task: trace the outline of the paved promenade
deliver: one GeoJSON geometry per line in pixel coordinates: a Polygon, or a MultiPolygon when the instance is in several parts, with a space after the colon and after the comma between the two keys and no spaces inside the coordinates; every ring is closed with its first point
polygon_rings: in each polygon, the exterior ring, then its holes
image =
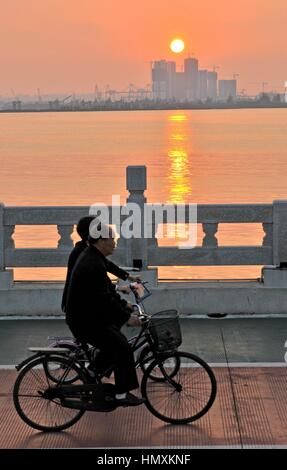
{"type": "MultiPolygon", "coordinates": [[[[47,335],[67,335],[68,331],[63,320],[0,320],[0,377],[1,381],[0,400],[0,448],[30,448],[145,447],[235,447],[287,447],[287,369],[285,361],[287,333],[287,318],[231,318],[220,319],[182,319],[183,341],[181,349],[195,353],[207,360],[214,368],[218,384],[218,394],[215,402],[208,414],[196,422],[185,426],[174,426],[165,424],[150,414],[144,406],[133,409],[119,409],[112,413],[97,413],[87,412],[78,423],[64,432],[53,434],[45,434],[32,429],[23,423],[14,410],[11,393],[16,374],[12,366],[27,356],[29,346],[47,345],[47,335]]],[[[126,334],[132,334],[134,330],[128,329],[126,334]]]]}

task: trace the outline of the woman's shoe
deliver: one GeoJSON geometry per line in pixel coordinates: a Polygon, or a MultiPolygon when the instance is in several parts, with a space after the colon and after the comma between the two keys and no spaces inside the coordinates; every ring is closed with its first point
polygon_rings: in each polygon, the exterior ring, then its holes
{"type": "Polygon", "coordinates": [[[128,392],[126,395],[126,397],[121,399],[115,398],[115,401],[118,406],[137,406],[142,404],[146,401],[142,398],[140,398],[128,392]]]}

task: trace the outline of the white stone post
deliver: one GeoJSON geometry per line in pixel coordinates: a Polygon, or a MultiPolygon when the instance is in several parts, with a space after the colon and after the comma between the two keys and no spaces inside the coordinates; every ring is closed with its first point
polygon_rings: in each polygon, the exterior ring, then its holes
{"type": "Polygon", "coordinates": [[[1,202],[0,204],[0,272],[4,270],[5,269],[4,252],[4,210],[4,206],[1,202]]]}
{"type": "Polygon", "coordinates": [[[279,265],[283,262],[287,263],[287,200],[275,200],[273,203],[273,265],[269,266],[264,266],[262,270],[262,275],[264,283],[266,287],[287,288],[287,269],[279,269],[279,265]]]}
{"type": "Polygon", "coordinates": [[[126,187],[130,194],[127,199],[127,203],[136,203],[140,209],[141,215],[140,225],[141,224],[140,230],[141,238],[132,238],[127,241],[128,261],[131,266],[138,262],[142,262],[142,268],[147,269],[147,239],[144,238],[144,205],[146,201],[144,194],[146,187],[146,166],[128,166],[126,170],[126,187]]]}
{"type": "Polygon", "coordinates": [[[147,280],[150,286],[157,287],[157,269],[148,269],[148,240],[145,236],[145,229],[144,225],[146,222],[144,219],[144,207],[146,200],[144,192],[147,187],[146,166],[128,166],[126,170],[126,187],[130,194],[127,199],[127,203],[136,203],[140,209],[141,216],[140,221],[141,226],[140,229],[141,238],[131,238],[126,240],[127,258],[127,264],[130,266],[139,267],[138,262],[142,267],[139,273],[143,280],[147,280]]]}
{"type": "Polygon", "coordinates": [[[6,270],[5,261],[5,247],[4,224],[4,204],[0,202],[0,290],[5,290],[11,288],[13,285],[13,270],[6,270]]]}
{"type": "Polygon", "coordinates": [[[278,265],[282,262],[287,262],[287,200],[275,200],[273,203],[273,264],[278,265]]]}

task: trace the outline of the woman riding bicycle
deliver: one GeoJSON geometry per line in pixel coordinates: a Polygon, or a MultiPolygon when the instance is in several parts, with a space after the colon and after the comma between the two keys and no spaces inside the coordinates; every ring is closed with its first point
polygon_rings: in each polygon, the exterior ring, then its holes
{"type": "Polygon", "coordinates": [[[115,233],[111,227],[100,223],[96,219],[91,222],[89,230],[89,245],[79,257],[72,271],[67,293],[66,312],[66,321],[74,336],[79,340],[93,345],[101,350],[106,360],[114,365],[114,370],[116,393],[115,398],[117,405],[130,406],[141,405],[144,401],[129,392],[139,387],[132,350],[126,338],[120,330],[124,323],[134,326],[140,326],[141,322],[137,316],[133,314],[129,306],[124,306],[121,297],[116,293],[113,285],[107,274],[108,264],[107,256],[112,254],[116,246],[115,233]]]}

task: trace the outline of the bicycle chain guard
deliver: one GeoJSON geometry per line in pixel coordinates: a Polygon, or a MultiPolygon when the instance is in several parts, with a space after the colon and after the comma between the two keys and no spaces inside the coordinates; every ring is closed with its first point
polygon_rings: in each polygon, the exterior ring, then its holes
{"type": "Polygon", "coordinates": [[[115,410],[118,406],[115,402],[115,385],[107,383],[103,384],[94,384],[72,385],[64,385],[60,387],[59,393],[61,401],[61,405],[64,407],[69,408],[84,410],[102,412],[107,412],[115,410]]]}

